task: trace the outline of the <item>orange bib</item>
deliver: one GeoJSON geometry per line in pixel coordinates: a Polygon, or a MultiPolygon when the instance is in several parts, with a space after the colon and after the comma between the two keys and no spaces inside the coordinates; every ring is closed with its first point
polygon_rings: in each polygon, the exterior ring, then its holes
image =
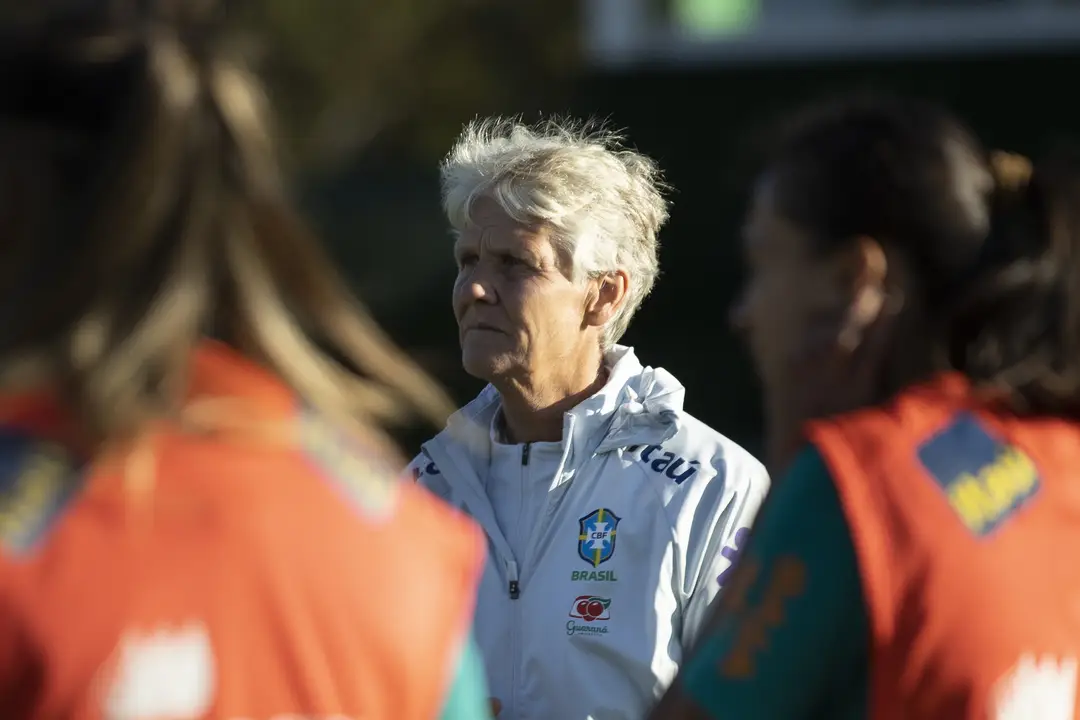
{"type": "Polygon", "coordinates": [[[335,719],[431,720],[441,712],[472,617],[474,594],[484,556],[483,538],[470,522],[410,483],[397,483],[382,462],[309,413],[273,378],[221,346],[207,346],[196,359],[193,391],[200,399],[225,398],[232,411],[242,407],[259,427],[291,428],[291,442],[273,442],[264,434],[218,436],[166,427],[154,433],[148,487],[133,491],[115,462],[78,463],[66,449],[61,415],[44,403],[0,399],[0,706],[5,720],[68,718],[220,718],[224,720],[335,719]]]}
{"type": "Polygon", "coordinates": [[[1080,426],[1052,419],[1020,419],[987,413],[974,400],[965,379],[949,375],[903,393],[890,404],[811,424],[807,434],[825,458],[837,486],[856,549],[872,630],[872,716],[881,719],[918,718],[926,720],[1072,718],[1077,708],[1077,663],[1080,656],[1080,426]]]}

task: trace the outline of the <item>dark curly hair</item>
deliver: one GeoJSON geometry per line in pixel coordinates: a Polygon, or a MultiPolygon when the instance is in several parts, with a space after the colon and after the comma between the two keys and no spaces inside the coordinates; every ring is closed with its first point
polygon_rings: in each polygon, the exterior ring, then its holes
{"type": "Polygon", "coordinates": [[[987,151],[966,125],[937,105],[905,98],[857,96],[815,106],[798,117],[771,154],[768,166],[777,179],[777,201],[781,213],[809,234],[820,253],[834,252],[864,235],[903,255],[913,269],[922,312],[933,315],[925,324],[943,363],[965,375],[1015,413],[1080,416],[1080,265],[1076,256],[1080,233],[1080,155],[1073,146],[1061,145],[1033,165],[1021,156],[987,151]]]}

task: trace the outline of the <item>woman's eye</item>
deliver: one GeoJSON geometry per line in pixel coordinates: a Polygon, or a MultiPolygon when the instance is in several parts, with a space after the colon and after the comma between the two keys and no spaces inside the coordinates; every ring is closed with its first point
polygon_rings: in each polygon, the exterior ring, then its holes
{"type": "Polygon", "coordinates": [[[473,254],[462,254],[458,259],[458,263],[459,267],[470,267],[475,264],[476,260],[476,256],[473,254]]]}

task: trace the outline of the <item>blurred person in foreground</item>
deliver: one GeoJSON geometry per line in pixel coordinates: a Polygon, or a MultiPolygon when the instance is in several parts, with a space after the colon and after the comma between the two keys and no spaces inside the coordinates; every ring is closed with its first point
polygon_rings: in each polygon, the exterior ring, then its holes
{"type": "Polygon", "coordinates": [[[215,2],[202,2],[90,4],[102,9],[25,28],[0,42],[0,209],[3,243],[0,313],[0,705],[4,719],[57,718],[475,718],[489,717],[483,670],[468,631],[483,557],[482,537],[470,523],[410,483],[396,481],[400,460],[381,429],[407,411],[437,418],[444,407],[441,391],[390,344],[348,292],[321,248],[286,201],[272,156],[256,84],[219,44],[215,2]]]}
{"type": "Polygon", "coordinates": [[[737,445],[683,411],[684,387],[666,371],[641,365],[631,348],[617,344],[658,274],[657,233],[668,215],[655,164],[602,130],[553,122],[531,127],[507,119],[473,123],[464,132],[441,166],[445,209],[456,236],[454,250],[458,271],[452,299],[466,372],[491,384],[449,420],[446,430],[427,443],[410,468],[421,483],[474,517],[487,533],[490,555],[479,593],[476,630],[493,694],[502,704],[501,718],[556,718],[566,720],[641,718],[674,676],[745,530],[768,487],[763,466],[737,445]]]}
{"type": "Polygon", "coordinates": [[[1076,477],[1080,454],[1080,155],[1059,151],[1033,167],[1022,157],[985,151],[974,136],[945,111],[911,101],[855,99],[828,106],[797,123],[759,178],[745,233],[751,280],[735,320],[746,330],[768,393],[770,464],[784,473],[764,508],[731,586],[711,617],[698,650],[653,718],[922,718],[927,720],[1075,718],[1080,637],[1080,492],[1076,477]]]}

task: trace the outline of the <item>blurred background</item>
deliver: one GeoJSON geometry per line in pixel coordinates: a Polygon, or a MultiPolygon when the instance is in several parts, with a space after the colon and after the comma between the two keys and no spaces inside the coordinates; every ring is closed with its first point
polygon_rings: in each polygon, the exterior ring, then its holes
{"type": "MultiPolygon", "coordinates": [[[[742,348],[727,326],[727,309],[742,283],[738,233],[747,185],[770,128],[790,108],[821,94],[867,88],[905,92],[943,101],[967,119],[994,147],[1033,153],[1051,136],[1074,133],[1080,114],[1071,85],[1080,69],[1080,0],[382,0],[262,0],[250,5],[242,21],[260,37],[260,66],[277,105],[283,149],[297,194],[357,290],[391,334],[464,402],[481,387],[461,372],[449,296],[454,274],[449,234],[440,212],[437,166],[464,122],[479,114],[519,114],[535,120],[542,112],[601,117],[626,130],[631,143],[658,160],[674,190],[672,219],[661,235],[662,277],[625,338],[646,364],[668,368],[687,386],[687,410],[755,451],[760,449],[760,405],[755,378],[742,348]]],[[[402,437],[411,453],[432,431],[424,427],[402,437]]]]}

